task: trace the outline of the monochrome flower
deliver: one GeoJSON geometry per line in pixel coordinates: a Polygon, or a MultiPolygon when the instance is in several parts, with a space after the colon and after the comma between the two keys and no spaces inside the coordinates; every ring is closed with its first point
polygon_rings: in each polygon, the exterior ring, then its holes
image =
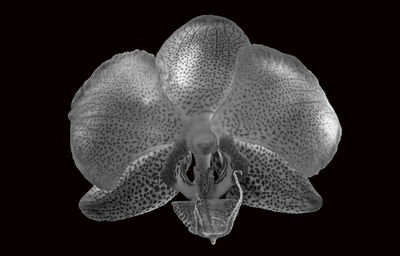
{"type": "Polygon", "coordinates": [[[92,219],[100,221],[114,221],[139,215],[157,209],[172,200],[180,192],[189,200],[172,202],[173,210],[192,233],[209,239],[214,244],[217,239],[229,233],[242,204],[248,206],[286,213],[304,213],[319,210],[323,201],[307,179],[316,174],[328,164],[335,154],[341,135],[341,125],[316,78],[297,58],[262,45],[252,44],[242,30],[234,23],[226,18],[215,16],[200,16],[190,21],[172,34],[163,45],[155,57],[147,52],[138,50],[117,55],[100,65],[78,91],[73,99],[69,116],[71,123],[71,150],[77,168],[93,186],[81,200],[79,206],[84,215],[92,219]],[[194,179],[189,178],[188,172],[193,172],[194,179]]]}

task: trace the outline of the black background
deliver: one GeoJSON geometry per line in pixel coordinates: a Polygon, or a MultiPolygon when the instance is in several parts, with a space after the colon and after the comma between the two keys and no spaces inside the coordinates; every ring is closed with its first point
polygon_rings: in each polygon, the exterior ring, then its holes
{"type": "Polygon", "coordinates": [[[29,70],[16,77],[17,81],[29,75],[29,83],[24,83],[24,96],[34,112],[23,117],[29,125],[28,136],[33,138],[24,149],[28,156],[16,164],[28,164],[18,187],[10,191],[22,192],[13,203],[15,209],[12,213],[18,220],[7,223],[12,227],[8,232],[15,249],[57,253],[130,254],[174,253],[181,254],[203,253],[212,254],[240,253],[283,254],[293,253],[310,254],[345,253],[363,251],[385,251],[392,242],[384,229],[389,228],[377,212],[384,204],[382,197],[376,193],[374,168],[382,168],[382,163],[373,161],[374,155],[366,149],[370,143],[364,140],[374,135],[366,131],[372,126],[364,113],[363,93],[368,91],[368,83],[361,83],[360,78],[366,76],[375,69],[373,64],[358,68],[369,61],[372,40],[384,32],[377,20],[386,14],[374,6],[324,5],[295,6],[290,4],[276,6],[269,3],[251,3],[246,1],[226,3],[187,2],[183,4],[148,2],[132,2],[128,5],[112,3],[89,6],[52,5],[24,6],[24,14],[14,16],[15,28],[9,29],[21,53],[26,56],[22,62],[29,70]],[[140,49],[156,54],[163,42],[177,29],[191,19],[202,14],[214,14],[229,18],[241,27],[252,43],[262,44],[296,56],[315,74],[340,120],[343,130],[343,134],[337,154],[329,165],[310,181],[325,201],[322,209],[314,213],[298,215],[281,214],[242,206],[232,232],[212,246],[208,240],[190,234],[175,215],[170,204],[144,215],[118,222],[102,223],[92,221],[82,215],[78,207],[79,200],[91,187],[75,167],[70,151],[68,111],[75,92],[100,64],[118,53],[140,49]]]}

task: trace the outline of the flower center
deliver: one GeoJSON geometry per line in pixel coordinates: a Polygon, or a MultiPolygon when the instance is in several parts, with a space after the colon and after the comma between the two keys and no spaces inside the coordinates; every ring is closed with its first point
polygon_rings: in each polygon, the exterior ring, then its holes
{"type": "Polygon", "coordinates": [[[192,140],[192,144],[194,148],[197,152],[198,153],[205,155],[210,154],[215,152],[217,148],[217,139],[215,135],[210,131],[205,131],[195,135],[192,140]]]}

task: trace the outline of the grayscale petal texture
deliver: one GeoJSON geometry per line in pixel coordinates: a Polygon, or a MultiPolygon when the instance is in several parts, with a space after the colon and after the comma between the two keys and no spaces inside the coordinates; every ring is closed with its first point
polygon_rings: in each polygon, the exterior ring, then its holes
{"type": "MultiPolygon", "coordinates": [[[[288,213],[303,213],[317,211],[322,205],[322,199],[305,176],[300,172],[295,169],[284,159],[275,153],[261,146],[245,142],[235,141],[236,146],[240,152],[248,158],[250,164],[248,169],[248,173],[241,182],[243,191],[243,205],[279,212],[288,213]]],[[[239,198],[238,189],[233,186],[227,194],[227,198],[239,198]]]]}
{"type": "Polygon", "coordinates": [[[184,113],[189,116],[205,112],[214,112],[219,105],[229,92],[236,65],[237,55],[240,47],[250,44],[248,38],[236,24],[229,20],[222,17],[208,15],[195,18],[174,32],[163,45],[157,54],[157,61],[163,72],[163,86],[168,96],[172,102],[183,109],[184,113]]]}
{"type": "Polygon", "coordinates": [[[341,128],[337,117],[329,103],[315,76],[295,57],[261,45],[252,45],[241,49],[237,68],[231,93],[223,104],[217,111],[213,117],[214,124],[237,139],[261,145],[285,158],[293,167],[304,173],[307,177],[317,174],[319,170],[325,167],[335,154],[341,134],[341,128]]]}
{"type": "Polygon", "coordinates": [[[182,130],[182,123],[178,112],[165,95],[159,83],[159,72],[155,64],[155,57],[143,51],[135,51],[128,53],[118,54],[100,66],[77,92],[72,102],[72,109],[69,115],[71,122],[71,149],[76,165],[83,175],[93,184],[102,189],[110,190],[114,189],[120,177],[126,168],[139,156],[157,147],[171,142],[182,130]]]}
{"type": "Polygon", "coordinates": [[[119,180],[116,188],[112,191],[101,190],[95,186],[80,200],[79,206],[82,212],[89,218],[99,221],[114,221],[136,216],[151,211],[160,207],[170,201],[178,192],[172,188],[169,188],[161,179],[159,173],[169,153],[170,153],[174,145],[168,145],[148,153],[136,159],[128,166],[119,180]]]}

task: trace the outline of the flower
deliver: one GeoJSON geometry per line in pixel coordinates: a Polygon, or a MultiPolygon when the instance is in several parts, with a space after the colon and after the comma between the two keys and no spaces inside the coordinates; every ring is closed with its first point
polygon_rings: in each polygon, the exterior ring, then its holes
{"type": "Polygon", "coordinates": [[[226,18],[215,16],[200,16],[190,21],[173,33],[163,45],[155,57],[147,52],[138,50],[116,55],[99,67],[77,92],[72,102],[69,117],[71,124],[71,151],[77,167],[86,179],[94,185],[80,201],[79,207],[87,217],[100,221],[114,221],[139,215],[154,210],[169,202],[179,192],[188,197],[188,201],[172,202],[174,211],[192,233],[209,239],[214,244],[216,240],[230,232],[241,205],[288,213],[304,213],[318,210],[322,204],[322,200],[307,178],[315,175],[328,164],[335,154],[341,135],[339,120],[314,75],[296,58],[265,46],[252,44],[242,30],[234,23],[226,18]],[[193,170],[194,179],[190,180],[187,174],[193,170]],[[193,156],[196,165],[190,171],[193,156]]]}

